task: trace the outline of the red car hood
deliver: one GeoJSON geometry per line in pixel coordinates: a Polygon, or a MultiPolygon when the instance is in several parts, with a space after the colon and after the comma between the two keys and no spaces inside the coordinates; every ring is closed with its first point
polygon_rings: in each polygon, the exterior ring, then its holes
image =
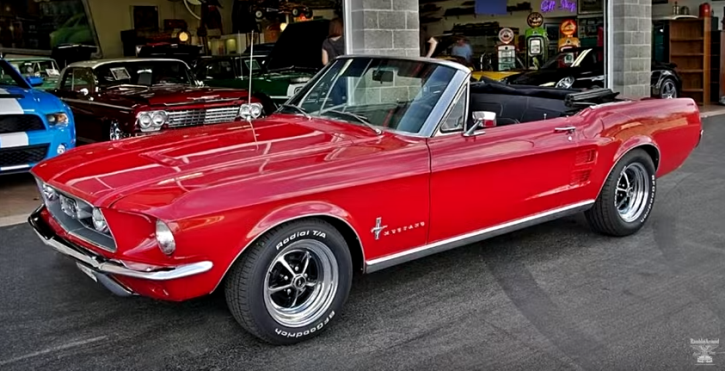
{"type": "MultiPolygon", "coordinates": [[[[308,163],[319,163],[319,157],[325,158],[341,147],[350,146],[354,137],[367,137],[373,135],[367,128],[324,120],[308,120],[301,117],[279,114],[272,117],[255,121],[252,128],[248,122],[240,122],[173,131],[161,134],[82,146],[69,151],[61,156],[44,161],[33,168],[33,173],[47,183],[100,207],[108,207],[121,198],[138,191],[159,190],[157,199],[145,199],[146,206],[156,203],[159,207],[170,203],[169,197],[176,197],[200,187],[209,187],[229,181],[233,181],[260,175],[266,159],[290,158],[293,162],[303,159],[315,160],[308,163]]],[[[267,171],[289,170],[268,166],[267,171]]]]}
{"type": "Polygon", "coordinates": [[[247,90],[200,87],[192,87],[184,85],[168,85],[166,86],[155,86],[147,89],[137,88],[112,89],[106,90],[99,101],[111,104],[131,107],[138,104],[153,106],[168,104],[198,103],[211,102],[218,100],[247,98],[247,90]]]}

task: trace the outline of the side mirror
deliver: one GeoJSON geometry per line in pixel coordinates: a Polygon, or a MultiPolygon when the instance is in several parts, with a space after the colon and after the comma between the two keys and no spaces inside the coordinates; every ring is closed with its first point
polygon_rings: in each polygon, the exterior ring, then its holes
{"type": "Polygon", "coordinates": [[[89,95],[89,91],[87,88],[83,88],[78,91],[84,96],[88,96],[89,95]]]}
{"type": "Polygon", "coordinates": [[[472,113],[474,124],[470,126],[463,135],[467,137],[472,136],[479,134],[483,134],[485,132],[482,130],[476,134],[477,130],[496,126],[496,113],[488,111],[476,111],[472,113]]]}

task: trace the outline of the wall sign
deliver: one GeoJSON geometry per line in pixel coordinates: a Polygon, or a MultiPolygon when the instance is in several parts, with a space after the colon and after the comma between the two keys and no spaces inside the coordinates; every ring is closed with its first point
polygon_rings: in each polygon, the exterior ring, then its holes
{"type": "Polygon", "coordinates": [[[554,11],[559,10],[567,11],[575,13],[577,11],[577,7],[576,0],[542,0],[540,8],[542,13],[546,13],[554,11]]]}
{"type": "Polygon", "coordinates": [[[508,44],[512,42],[514,38],[514,33],[512,29],[510,28],[502,28],[500,31],[498,36],[500,41],[504,44],[508,44]]]}
{"type": "Polygon", "coordinates": [[[527,24],[532,28],[536,28],[540,27],[543,23],[543,18],[542,14],[537,12],[533,12],[528,15],[527,20],[527,24]]]}

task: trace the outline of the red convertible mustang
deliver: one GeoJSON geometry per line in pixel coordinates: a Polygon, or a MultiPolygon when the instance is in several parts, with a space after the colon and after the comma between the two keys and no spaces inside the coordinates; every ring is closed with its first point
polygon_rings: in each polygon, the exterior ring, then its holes
{"type": "Polygon", "coordinates": [[[628,101],[605,89],[582,92],[484,82],[470,83],[470,70],[452,62],[402,57],[344,56],[331,63],[274,114],[258,120],[213,125],[84,146],[33,167],[44,202],[28,219],[44,243],[73,259],[82,271],[115,293],[179,302],[223,290],[233,317],[248,331],[269,343],[290,344],[316,336],[337,317],[347,299],[354,271],[371,272],[570,214],[584,212],[594,230],[616,237],[637,233],[651,214],[659,178],[679,168],[698,144],[703,134],[698,109],[691,99],[628,101]]]}

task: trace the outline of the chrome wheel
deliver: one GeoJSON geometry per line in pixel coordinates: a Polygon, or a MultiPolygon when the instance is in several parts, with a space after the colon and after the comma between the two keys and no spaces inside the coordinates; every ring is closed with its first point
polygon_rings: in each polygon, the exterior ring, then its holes
{"type": "Polygon", "coordinates": [[[265,305],[269,314],[275,321],[284,326],[294,328],[306,326],[319,319],[329,308],[335,296],[339,282],[338,263],[331,249],[325,244],[319,241],[310,239],[294,242],[283,249],[278,253],[268,269],[264,284],[264,293],[265,305]]]}
{"type": "Polygon", "coordinates": [[[650,193],[649,183],[650,179],[647,171],[643,165],[639,163],[632,163],[623,169],[618,180],[616,190],[616,194],[614,202],[621,218],[626,222],[632,222],[638,219],[643,213],[646,208],[650,193]]]}
{"type": "Polygon", "coordinates": [[[661,88],[661,93],[660,95],[662,99],[670,99],[677,98],[677,90],[675,84],[671,79],[666,79],[668,80],[665,80],[661,88]]]}

